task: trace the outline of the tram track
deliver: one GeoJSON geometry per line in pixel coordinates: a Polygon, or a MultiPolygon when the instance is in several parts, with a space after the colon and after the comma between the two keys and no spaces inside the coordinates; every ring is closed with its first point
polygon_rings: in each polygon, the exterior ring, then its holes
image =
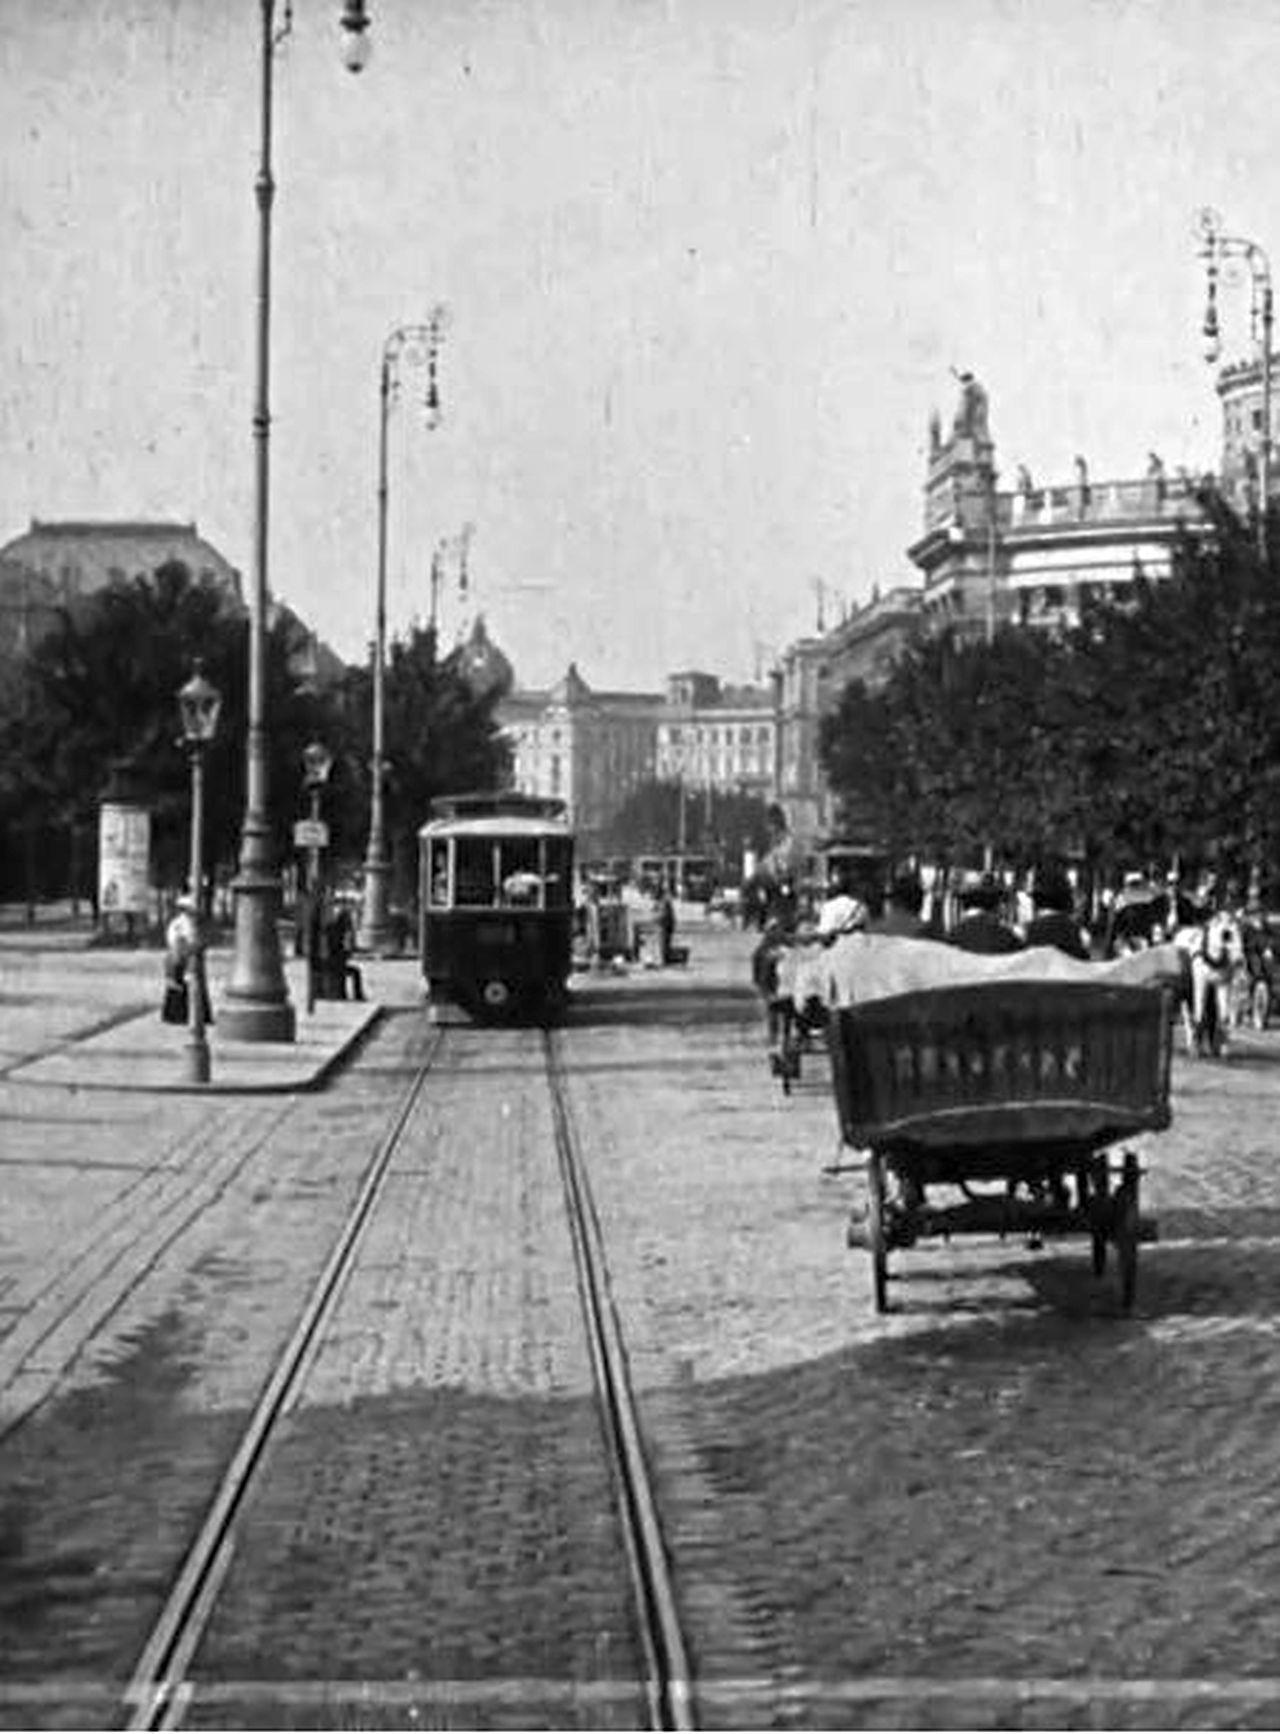
{"type": "MultiPolygon", "coordinates": [[[[178,1728],[196,1702],[230,1701],[204,1641],[214,1618],[234,1618],[236,1578],[227,1579],[257,1486],[268,1479],[275,1441],[300,1401],[384,1196],[426,1085],[452,1032],[446,1025],[432,1031],[430,1046],[398,1099],[331,1252],[249,1418],[137,1661],[123,1699],[129,1729],[178,1728]]],[[[564,1050],[557,1031],[529,1031],[520,1048],[532,1088],[535,1064],[545,1077],[542,1122],[549,1119],[551,1151],[543,1134],[543,1173],[553,1190],[558,1177],[591,1376],[629,1588],[636,1653],[636,1706],[654,1729],[689,1729],[696,1726],[689,1659],[627,1371],[626,1356],[583,1150],[570,1105],[564,1050]]],[[[421,1680],[423,1702],[438,1701],[460,1683],[466,1701],[466,1681],[432,1681],[429,1674],[421,1680]]],[[[375,1679],[370,1688],[403,1698],[407,1683],[375,1679]]],[[[495,1680],[495,1693],[509,1695],[517,1682],[495,1680]]]]}
{"type": "Polygon", "coordinates": [[[649,1704],[653,1728],[688,1729],[695,1727],[691,1671],[654,1494],[641,1441],[639,1423],[628,1374],[625,1349],[610,1289],[602,1235],[566,1090],[561,1046],[557,1034],[547,1031],[544,1036],[548,1081],[551,1088],[555,1137],[589,1341],[620,1504],[647,1663],[649,1704]]]}
{"type": "Polygon", "coordinates": [[[445,1037],[438,1031],[425,1058],[420,1062],[367,1169],[354,1204],[289,1341],[273,1371],[134,1670],[126,1696],[130,1730],[177,1727],[185,1701],[184,1682],[229,1564],[235,1521],[265,1460],[273,1433],[304,1384],[308,1368],[354,1262],[366,1226],[376,1206],[401,1137],[445,1037]]]}

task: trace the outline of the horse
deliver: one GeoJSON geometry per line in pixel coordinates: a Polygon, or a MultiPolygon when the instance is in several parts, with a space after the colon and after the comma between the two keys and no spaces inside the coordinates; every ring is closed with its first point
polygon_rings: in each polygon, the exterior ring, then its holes
{"type": "Polygon", "coordinates": [[[1242,997],[1247,994],[1248,974],[1243,928],[1239,918],[1223,909],[1198,922],[1182,926],[1174,933],[1174,942],[1187,960],[1188,985],[1180,1008],[1189,1056],[1224,1056],[1241,1021],[1242,997]]]}

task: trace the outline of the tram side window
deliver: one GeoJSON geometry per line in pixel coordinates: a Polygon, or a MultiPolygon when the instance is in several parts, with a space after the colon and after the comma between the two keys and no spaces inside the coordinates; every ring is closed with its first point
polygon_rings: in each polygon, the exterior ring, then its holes
{"type": "Polygon", "coordinates": [[[457,906],[491,907],[495,904],[494,851],[492,840],[485,837],[460,837],[456,840],[454,901],[457,906]]]}
{"type": "Polygon", "coordinates": [[[433,907],[447,907],[449,900],[448,846],[445,840],[433,840],[430,846],[429,857],[429,872],[430,902],[433,907]]]}
{"type": "Polygon", "coordinates": [[[536,907],[541,903],[542,877],[540,867],[538,839],[534,838],[511,838],[503,841],[501,851],[501,871],[502,901],[504,905],[518,907],[536,907]]]}

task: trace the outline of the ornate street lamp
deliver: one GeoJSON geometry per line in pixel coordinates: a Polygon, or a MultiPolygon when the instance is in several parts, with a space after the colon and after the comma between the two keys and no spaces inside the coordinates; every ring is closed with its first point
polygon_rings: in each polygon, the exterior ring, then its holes
{"type": "Polygon", "coordinates": [[[388,429],[390,404],[400,385],[398,368],[402,358],[425,363],[427,376],[424,405],[428,430],[438,427],[441,417],[437,375],[439,349],[447,311],[439,305],[434,308],[427,324],[397,327],[384,342],[381,364],[377,517],[377,574],[375,636],[372,655],[372,725],[370,827],[365,863],[359,945],[374,954],[388,949],[391,939],[388,903],[390,864],[385,821],[385,682],[388,473],[388,429]]]}
{"type": "MultiPolygon", "coordinates": [[[[223,1028],[234,1038],[253,1041],[293,1041],[296,1031],[295,1011],[289,1000],[277,928],[281,891],[278,868],[273,856],[268,798],[266,692],[266,621],[268,609],[269,409],[271,211],[274,189],[271,154],[274,50],[292,27],[292,3],[286,0],[281,28],[274,29],[274,0],[261,0],[261,151],[255,191],[259,214],[255,404],[252,423],[256,455],[255,470],[254,551],[250,611],[246,798],[238,873],[232,887],[235,897],[234,956],[223,1009],[223,1028]]],[[[341,17],[345,65],[357,72],[369,55],[364,0],[345,0],[341,17]]]]}
{"type": "Polygon", "coordinates": [[[1266,561],[1268,546],[1267,519],[1270,499],[1272,364],[1274,308],[1270,265],[1265,251],[1254,241],[1222,233],[1220,216],[1208,207],[1200,213],[1201,253],[1206,265],[1207,299],[1203,330],[1205,360],[1211,365],[1217,365],[1221,351],[1217,301],[1218,282],[1222,259],[1242,258],[1249,267],[1252,293],[1251,326],[1255,341],[1260,343],[1262,405],[1258,460],[1259,494],[1257,529],[1259,555],[1266,561]]]}
{"type": "Polygon", "coordinates": [[[309,1016],[314,1010],[317,993],[317,979],[323,931],[323,905],[321,875],[322,822],[321,799],[333,765],[333,756],[322,742],[312,741],[303,750],[304,785],[309,795],[309,813],[311,842],[308,846],[308,867],[304,945],[307,962],[307,1011],[309,1016]]]}
{"type": "Polygon", "coordinates": [[[207,984],[205,965],[205,912],[203,890],[203,763],[205,751],[215,736],[221,705],[221,693],[204,677],[201,662],[197,660],[192,678],[179,690],[178,698],[183,730],[182,740],[188,751],[191,769],[190,889],[195,935],[191,960],[190,1007],[190,1040],[186,1049],[188,1081],[207,1084],[210,1076],[210,1057],[206,1031],[207,984]]]}
{"type": "MultiPolygon", "coordinates": [[[[309,814],[313,836],[321,835],[319,828],[322,823],[321,812],[321,799],[333,765],[333,756],[323,743],[314,740],[304,748],[302,756],[304,771],[304,784],[309,796],[310,809],[309,814]]],[[[313,896],[318,892],[320,883],[320,843],[312,843],[309,848],[308,888],[313,896]]]]}

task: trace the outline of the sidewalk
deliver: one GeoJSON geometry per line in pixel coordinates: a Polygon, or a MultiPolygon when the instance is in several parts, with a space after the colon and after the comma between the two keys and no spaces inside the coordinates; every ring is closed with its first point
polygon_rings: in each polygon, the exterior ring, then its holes
{"type": "MultiPolygon", "coordinates": [[[[90,950],[75,946],[49,946],[5,934],[0,945],[0,1079],[10,1083],[94,1090],[231,1094],[303,1091],[318,1088],[372,1027],[387,1006],[421,1004],[420,980],[414,959],[360,959],[368,998],[363,1002],[319,1001],[311,1014],[306,1009],[306,964],[286,958],[285,974],[296,1017],[296,1039],[292,1043],[234,1041],[222,1036],[216,1022],[206,1031],[210,1052],[210,1082],[201,1085],[188,1079],[189,1030],[160,1022],[160,959],[157,951],[90,950]]],[[[217,949],[208,956],[215,1019],[232,958],[229,951],[217,949]]]]}

